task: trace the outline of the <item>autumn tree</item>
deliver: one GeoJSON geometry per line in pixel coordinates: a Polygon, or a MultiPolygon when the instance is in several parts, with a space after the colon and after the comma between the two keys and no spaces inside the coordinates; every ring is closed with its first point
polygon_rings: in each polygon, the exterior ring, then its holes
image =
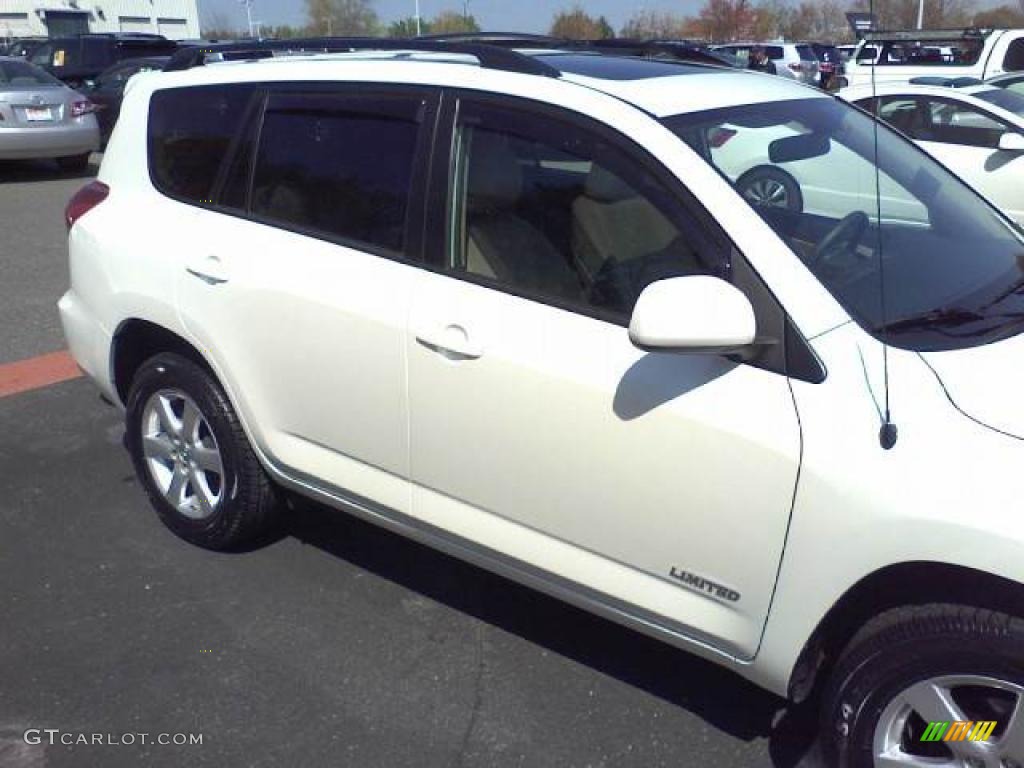
{"type": "Polygon", "coordinates": [[[677,39],[685,37],[686,19],[671,13],[648,10],[641,10],[634,13],[622,28],[621,37],[636,39],[677,39]]]}
{"type": "Polygon", "coordinates": [[[716,41],[729,41],[752,37],[758,15],[755,9],[748,0],[707,0],[698,15],[698,20],[707,37],[716,41]]]}
{"type": "Polygon", "coordinates": [[[373,35],[378,31],[378,22],[377,15],[369,0],[305,0],[306,11],[309,33],[315,35],[329,35],[350,36],[373,35]]]}
{"type": "Polygon", "coordinates": [[[1024,0],[1021,0],[1021,6],[1019,10],[1009,5],[1000,6],[976,13],[973,19],[973,24],[979,27],[1002,28],[1019,28],[1024,27],[1024,0]]]}
{"type": "Polygon", "coordinates": [[[482,30],[472,15],[468,15],[452,10],[448,10],[440,13],[429,22],[431,34],[445,34],[474,33],[482,30]]]}
{"type": "Polygon", "coordinates": [[[432,31],[428,20],[421,18],[419,26],[419,33],[417,29],[416,17],[407,17],[391,22],[387,28],[387,36],[395,38],[409,38],[417,36],[417,34],[428,34],[432,31]]]}
{"type": "Polygon", "coordinates": [[[614,32],[607,20],[603,16],[596,18],[589,15],[584,11],[581,5],[577,4],[556,14],[552,22],[549,32],[551,36],[577,40],[605,39],[614,36],[614,32]]]}

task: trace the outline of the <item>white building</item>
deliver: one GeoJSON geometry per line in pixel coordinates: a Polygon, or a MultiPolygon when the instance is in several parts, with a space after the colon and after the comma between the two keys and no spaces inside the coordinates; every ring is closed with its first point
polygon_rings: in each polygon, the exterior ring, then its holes
{"type": "Polygon", "coordinates": [[[85,32],[134,32],[157,33],[172,39],[200,38],[197,0],[0,0],[0,40],[12,37],[33,36],[60,36],[85,32]]]}

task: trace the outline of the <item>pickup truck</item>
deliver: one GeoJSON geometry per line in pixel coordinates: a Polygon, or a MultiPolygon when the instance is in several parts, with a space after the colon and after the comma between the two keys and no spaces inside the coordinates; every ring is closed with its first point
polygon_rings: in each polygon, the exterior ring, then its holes
{"type": "Polygon", "coordinates": [[[861,41],[846,67],[845,77],[850,86],[869,85],[874,71],[875,83],[904,83],[923,76],[955,78],[968,77],[982,80],[1005,73],[1024,70],[1024,29],[1003,30],[970,29],[961,31],[938,30],[932,31],[899,31],[869,34],[861,41]]]}

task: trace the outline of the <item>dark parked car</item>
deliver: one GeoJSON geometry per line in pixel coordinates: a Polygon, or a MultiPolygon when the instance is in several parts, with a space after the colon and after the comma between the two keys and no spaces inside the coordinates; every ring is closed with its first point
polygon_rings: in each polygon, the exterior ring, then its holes
{"type": "Polygon", "coordinates": [[[842,56],[839,50],[835,45],[830,44],[810,43],[811,47],[819,63],[819,86],[825,90],[835,90],[844,84],[841,79],[843,76],[844,68],[842,56]]]}
{"type": "Polygon", "coordinates": [[[43,68],[73,87],[79,88],[88,80],[93,80],[112,65],[127,59],[154,56],[169,56],[179,48],[178,43],[157,35],[88,34],[75,37],[56,38],[39,45],[28,57],[31,62],[43,68]]]}
{"type": "Polygon", "coordinates": [[[151,56],[124,60],[102,72],[96,79],[87,81],[81,89],[96,107],[103,146],[107,142],[119,115],[125,87],[131,77],[140,72],[156,70],[162,70],[171,57],[168,56],[151,56]]]}
{"type": "Polygon", "coordinates": [[[28,37],[24,38],[18,38],[10,41],[5,45],[0,43],[0,55],[15,57],[26,57],[39,45],[46,41],[47,38],[39,37],[28,37]]]}

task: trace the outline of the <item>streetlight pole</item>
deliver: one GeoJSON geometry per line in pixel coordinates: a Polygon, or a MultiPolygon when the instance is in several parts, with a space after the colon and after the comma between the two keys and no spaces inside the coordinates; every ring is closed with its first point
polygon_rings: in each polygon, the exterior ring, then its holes
{"type": "Polygon", "coordinates": [[[243,4],[246,10],[249,37],[252,38],[253,36],[252,0],[239,0],[240,3],[243,4]]]}
{"type": "Polygon", "coordinates": [[[415,0],[415,12],[416,34],[418,36],[422,35],[421,23],[420,8],[420,4],[419,0],[415,0]]]}
{"type": "Polygon", "coordinates": [[[919,0],[918,14],[917,19],[917,29],[920,30],[923,28],[924,2],[924,0],[919,0]]]}

